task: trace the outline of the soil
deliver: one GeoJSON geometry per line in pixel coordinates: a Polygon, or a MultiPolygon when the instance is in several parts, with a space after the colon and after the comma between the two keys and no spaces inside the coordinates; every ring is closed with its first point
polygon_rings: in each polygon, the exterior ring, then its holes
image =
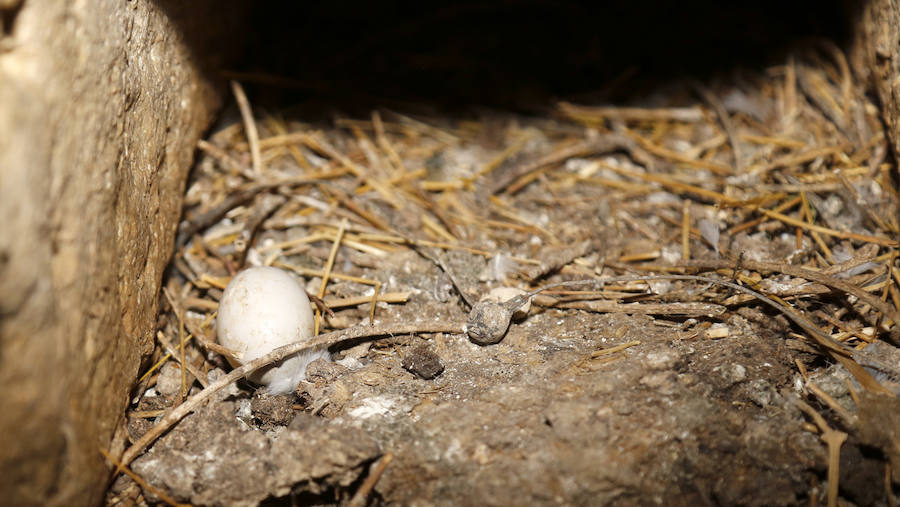
{"type": "MultiPolygon", "coordinates": [[[[335,312],[321,321],[323,331],[370,323],[439,321],[459,324],[460,332],[389,337],[333,347],[333,362],[315,361],[293,395],[268,398],[244,382],[182,420],[130,466],[143,480],[179,501],[221,505],[362,503],[416,505],[794,505],[826,502],[829,455],[816,424],[799,406],[812,406],[830,426],[850,434],[840,453],[840,497],[846,505],[888,504],[900,481],[884,474],[900,469],[896,420],[877,415],[897,412],[897,398],[871,393],[791,321],[753,298],[694,281],[623,282],[585,289],[558,288],[541,293],[496,345],[476,345],[463,331],[473,305],[493,288],[509,286],[530,290],[553,282],[630,274],[682,272],[685,251],[694,259],[730,258],[736,269],[709,273],[783,298],[844,346],[862,349],[873,341],[895,353],[875,312],[842,293],[783,274],[740,269],[741,257],[823,270],[848,259],[859,259],[857,272],[833,271],[855,286],[872,286],[891,303],[897,290],[886,273],[896,225],[897,193],[890,189],[880,123],[857,88],[850,89],[845,118],[823,110],[813,88],[785,102],[786,71],[821,79],[837,97],[837,69],[820,58],[805,55],[802,66],[790,64],[741,82],[723,81],[710,86],[736,125],[721,127],[713,107],[698,99],[694,85],[675,85],[631,105],[648,111],[685,106],[698,112],[688,120],[599,118],[584,111],[538,117],[493,111],[476,117],[392,115],[389,121],[339,119],[332,127],[259,119],[264,138],[299,132],[290,142],[264,142],[267,172],[254,175],[239,124],[225,126],[209,140],[228,152],[200,160],[190,189],[181,245],[168,279],[169,307],[161,317],[161,330],[178,344],[180,317],[202,344],[214,340],[213,309],[229,276],[243,265],[272,264],[292,271],[335,312]],[[817,233],[759,213],[801,194],[804,205],[776,211],[806,221],[810,208],[821,225],[817,233]],[[394,294],[404,301],[340,305],[341,298],[394,294]],[[220,207],[227,198],[250,188],[260,194],[220,207]],[[739,157],[728,142],[736,132],[741,134],[739,157]],[[807,157],[797,155],[840,144],[840,148],[807,157]],[[809,381],[823,388],[826,398],[810,392],[809,381]],[[861,236],[833,235],[821,230],[858,232],[861,236]],[[334,242],[339,242],[332,269],[328,262],[334,242]],[[316,173],[319,183],[299,180],[316,173]]],[[[110,491],[107,503],[159,500],[122,475],[110,491]]],[[[199,370],[220,372],[228,363],[207,348],[190,345],[186,360],[199,370]]],[[[164,410],[171,402],[150,404],[156,391],[144,380],[134,410],[164,410]]],[[[896,371],[876,377],[895,387],[896,371]]],[[[148,428],[132,424],[132,439],[148,428]]]]}

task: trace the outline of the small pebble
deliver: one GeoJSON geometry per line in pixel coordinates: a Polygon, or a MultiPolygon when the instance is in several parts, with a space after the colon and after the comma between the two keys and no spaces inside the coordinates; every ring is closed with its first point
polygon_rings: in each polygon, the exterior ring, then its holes
{"type": "MultiPolygon", "coordinates": [[[[182,385],[181,369],[177,363],[171,362],[167,362],[162,366],[156,385],[156,389],[158,393],[167,398],[172,398],[178,394],[182,385]]],[[[189,386],[192,381],[193,377],[188,375],[187,380],[189,386]]]]}
{"type": "Polygon", "coordinates": [[[402,361],[402,367],[407,370],[423,379],[429,380],[435,378],[443,372],[444,367],[436,353],[431,348],[428,344],[421,344],[411,351],[402,361]]]}
{"type": "Polygon", "coordinates": [[[250,406],[253,417],[257,419],[265,426],[287,426],[293,419],[295,414],[293,410],[293,397],[289,395],[271,395],[266,393],[258,392],[251,400],[250,406]]]}

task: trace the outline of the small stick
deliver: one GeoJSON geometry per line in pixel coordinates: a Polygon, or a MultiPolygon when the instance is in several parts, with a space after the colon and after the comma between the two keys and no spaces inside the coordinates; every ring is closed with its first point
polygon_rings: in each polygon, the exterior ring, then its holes
{"type": "Polygon", "coordinates": [[[808,382],[809,375],[805,365],[800,359],[795,359],[794,361],[802,378],[804,382],[808,382]]]}
{"type": "MultiPolygon", "coordinates": [[[[810,231],[810,234],[813,239],[819,246],[828,261],[833,264],[834,261],[832,252],[817,231],[810,231]]],[[[801,204],[801,210],[806,219],[806,222],[813,225],[814,221],[809,201],[806,192],[800,192],[801,204]]],[[[797,230],[799,239],[802,230],[803,229],[799,228],[797,230]]],[[[802,248],[802,241],[798,241],[798,249],[802,248]]]]}
{"type": "Polygon", "coordinates": [[[180,504],[175,500],[142,479],[139,475],[132,471],[124,464],[115,460],[107,451],[101,448],[99,452],[116,467],[116,472],[121,471],[127,475],[139,485],[143,489],[151,493],[156,496],[165,503],[172,506],[184,505],[185,504],[180,504]]]}
{"type": "Polygon", "coordinates": [[[326,333],[308,341],[293,343],[276,349],[233,370],[190,398],[167,414],[155,425],[125,451],[121,459],[122,466],[127,466],[138,454],[144,450],[166,431],[188,414],[195,410],[215,393],[235,381],[263,367],[297,353],[321,347],[328,347],[346,341],[383,336],[406,335],[417,333],[462,333],[459,325],[454,323],[438,322],[415,324],[395,324],[376,327],[360,326],[326,333]]]}
{"type": "Polygon", "coordinates": [[[642,342],[635,340],[609,348],[599,350],[592,352],[591,357],[595,358],[606,355],[610,355],[621,351],[631,347],[636,346],[641,344],[642,342]]]}
{"type": "Polygon", "coordinates": [[[611,119],[625,121],[673,121],[689,123],[695,123],[704,120],[703,111],[697,106],[688,107],[656,108],[617,107],[595,107],[578,105],[563,101],[558,104],[559,110],[568,117],[584,123],[601,123],[611,119]]]}
{"type": "Polygon", "coordinates": [[[225,150],[206,140],[201,139],[197,141],[197,147],[202,151],[219,162],[219,164],[227,170],[243,174],[244,169],[237,160],[230,156],[225,150]]]}
{"type": "Polygon", "coordinates": [[[368,476],[347,505],[350,507],[365,507],[368,496],[392,460],[393,458],[393,453],[387,452],[381,459],[368,476]]]}
{"type": "Polygon", "coordinates": [[[179,340],[181,371],[181,388],[179,392],[178,400],[179,404],[188,394],[187,377],[187,371],[186,349],[185,350],[186,341],[183,321],[179,321],[178,331],[179,329],[179,340]]]}
{"type": "Polygon", "coordinates": [[[633,140],[623,135],[615,133],[610,133],[594,140],[585,141],[572,145],[563,147],[549,154],[514,168],[497,182],[490,186],[489,191],[491,195],[501,193],[522,177],[539,170],[544,167],[560,163],[574,157],[595,156],[620,150],[627,151],[635,161],[649,168],[653,165],[652,160],[633,140]]]}
{"type": "MultiPolygon", "coordinates": [[[[320,300],[324,297],[335,259],[348,224],[346,217],[341,223],[337,233],[324,269],[321,284],[317,296],[320,300]]],[[[318,335],[321,315],[321,311],[317,309],[315,323],[315,330],[314,335],[318,335]]]]}
{"type": "Polygon", "coordinates": [[[396,196],[381,182],[369,175],[368,169],[357,164],[334,147],[325,140],[320,137],[304,135],[303,140],[304,144],[310,148],[324,153],[334,160],[336,160],[343,166],[349,170],[355,176],[376,190],[386,202],[396,209],[401,209],[403,206],[396,196]]]}
{"type": "Polygon", "coordinates": [[[687,165],[691,167],[696,167],[710,170],[718,175],[727,176],[733,174],[733,170],[730,166],[712,161],[691,158],[683,154],[666,148],[655,143],[628,129],[624,129],[625,134],[635,141],[645,150],[659,157],[687,165]]]}
{"type": "Polygon", "coordinates": [[[595,301],[560,301],[546,302],[538,298],[533,302],[538,306],[562,309],[572,309],[592,312],[605,313],[649,314],[656,315],[698,317],[710,317],[720,315],[727,309],[722,305],[696,302],[650,303],[621,303],[603,300],[595,301]]]}
{"type": "MultiPolygon", "coordinates": [[[[375,312],[378,300],[379,300],[379,294],[381,287],[381,282],[376,282],[371,300],[370,310],[369,315],[369,321],[370,325],[375,325],[375,312]]],[[[402,296],[402,302],[406,302],[408,295],[408,293],[402,296]]]]}
{"type": "Polygon", "coordinates": [[[368,303],[384,302],[387,303],[403,303],[407,302],[411,292],[407,291],[403,292],[396,292],[380,293],[381,282],[376,282],[375,289],[373,296],[354,296],[338,299],[328,299],[324,301],[328,308],[335,309],[361,305],[368,303]]]}
{"type": "Polygon", "coordinates": [[[736,129],[727,110],[722,102],[710,89],[698,82],[694,86],[698,92],[710,106],[714,111],[727,135],[732,148],[732,152],[735,165],[734,170],[739,173],[743,171],[743,158],[742,151],[736,129]]]}
{"type": "Polygon", "coordinates": [[[261,193],[283,185],[292,187],[307,184],[321,182],[317,177],[301,177],[263,183],[244,188],[230,194],[218,205],[205,212],[182,223],[180,227],[176,241],[176,248],[183,246],[199,231],[208,227],[219,221],[231,210],[246,203],[261,193]]]}
{"type": "Polygon", "coordinates": [[[737,206],[743,203],[737,199],[712,190],[682,182],[670,176],[663,174],[649,172],[643,173],[605,163],[601,161],[597,164],[606,169],[611,170],[621,175],[626,176],[648,182],[657,183],[675,191],[692,194],[719,203],[737,206]]]}
{"type": "Polygon", "coordinates": [[[787,167],[795,165],[800,165],[808,163],[820,157],[830,156],[843,151],[843,146],[827,146],[825,147],[815,148],[799,153],[791,153],[773,161],[765,165],[748,168],[747,173],[754,174],[767,173],[781,167],[787,167]]]}
{"type": "MultiPolygon", "coordinates": [[[[183,384],[186,384],[186,373],[189,372],[200,382],[204,388],[207,384],[205,377],[196,367],[192,365],[185,359],[184,355],[181,355],[177,352],[184,349],[180,346],[176,347],[171,343],[161,330],[157,332],[157,338],[164,347],[167,353],[167,358],[172,358],[178,363],[182,372],[183,380],[183,384]]],[[[182,338],[182,346],[195,335],[189,334],[182,338]]]]}
{"type": "Polygon", "coordinates": [[[261,154],[258,131],[249,102],[241,85],[236,81],[232,80],[230,84],[234,95],[242,116],[251,153],[251,157],[254,174],[258,177],[262,174],[262,167],[261,154]]]}
{"type": "MultiPolygon", "coordinates": [[[[757,218],[732,227],[728,231],[729,234],[734,235],[744,230],[753,228],[761,224],[767,220],[764,218],[757,218]]],[[[802,199],[799,197],[795,197],[776,206],[772,211],[781,212],[786,211],[801,203],[802,199]]],[[[758,209],[754,207],[753,209],[758,209]]]]}
{"type": "Polygon", "coordinates": [[[238,254],[237,264],[240,268],[244,267],[247,255],[253,241],[262,223],[280,207],[286,202],[287,198],[280,195],[264,195],[257,203],[246,220],[242,229],[234,243],[235,250],[238,254]]]}
{"type": "Polygon", "coordinates": [[[690,259],[690,234],[691,230],[690,223],[690,200],[683,200],[682,221],[682,259],[686,261],[690,259]]]}
{"type": "Polygon", "coordinates": [[[782,130],[788,132],[792,130],[792,123],[797,114],[797,102],[796,64],[792,55],[786,64],[784,88],[784,110],[782,116],[782,130]]]}
{"type": "Polygon", "coordinates": [[[379,146],[386,154],[393,166],[395,176],[406,174],[406,169],[402,160],[388,140],[385,134],[384,126],[379,111],[373,111],[371,116],[372,118],[372,125],[375,132],[377,142],[379,146]]]}
{"type": "Polygon", "coordinates": [[[829,451],[828,472],[828,507],[836,507],[838,494],[839,476],[840,450],[841,446],[848,436],[848,434],[840,431],[834,430],[828,426],[823,417],[819,414],[810,406],[801,400],[797,400],[798,407],[804,412],[811,417],[822,433],[821,437],[826,443],[829,451]]]}
{"type": "MultiPolygon", "coordinates": [[[[184,318],[184,309],[182,305],[177,303],[167,288],[163,288],[163,292],[167,300],[171,306],[175,315],[179,322],[183,323],[189,332],[202,347],[208,350],[219,354],[227,358],[236,359],[236,352],[232,350],[220,345],[214,341],[210,341],[202,330],[184,318]]],[[[216,315],[210,313],[201,325],[201,327],[208,325],[216,315]]],[[[216,311],[218,307],[218,303],[213,303],[216,311]]]]}
{"type": "Polygon", "coordinates": [[[849,411],[839,404],[838,404],[836,400],[815,384],[811,382],[807,382],[806,387],[817,397],[828,406],[845,421],[848,426],[852,427],[856,425],[856,418],[849,411]]]}
{"type": "MultiPolygon", "coordinates": [[[[881,312],[895,323],[895,331],[900,329],[900,313],[890,305],[865,291],[855,286],[831,276],[797,266],[744,259],[741,267],[751,270],[758,271],[777,272],[819,283],[824,285],[853,295],[881,312]]],[[[732,269],[734,265],[733,261],[722,260],[693,260],[686,263],[685,267],[694,267],[708,269],[732,269]]]]}
{"type": "Polygon", "coordinates": [[[808,230],[843,239],[855,240],[868,243],[872,243],[884,246],[897,248],[900,244],[896,241],[890,239],[837,230],[805,222],[780,213],[764,209],[758,210],[769,218],[774,219],[787,224],[808,230]]]}
{"type": "Polygon", "coordinates": [[[892,476],[891,465],[890,461],[886,460],[885,462],[884,477],[884,491],[885,495],[888,500],[889,507],[898,507],[894,497],[892,489],[892,476]]]}

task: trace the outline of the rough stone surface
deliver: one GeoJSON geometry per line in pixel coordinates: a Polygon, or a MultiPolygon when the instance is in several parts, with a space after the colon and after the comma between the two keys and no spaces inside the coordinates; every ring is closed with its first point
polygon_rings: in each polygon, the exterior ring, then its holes
{"type": "Polygon", "coordinates": [[[877,94],[881,104],[882,115],[891,147],[895,156],[900,154],[900,99],[900,0],[871,0],[867,2],[849,2],[858,8],[853,29],[853,41],[851,45],[850,60],[855,72],[859,74],[877,94]]]}
{"type": "Polygon", "coordinates": [[[295,425],[274,434],[267,434],[249,427],[236,418],[234,402],[215,403],[186,418],[179,426],[153,446],[151,450],[133,463],[134,470],[152,483],[158,485],[177,498],[189,501],[197,505],[255,505],[269,497],[286,497],[298,483],[305,492],[320,494],[334,487],[347,488],[364,474],[365,466],[381,454],[377,442],[362,431],[349,425],[330,424],[312,417],[302,417],[307,425],[295,425]]]}
{"type": "MultiPolygon", "coordinates": [[[[262,500],[287,499],[290,493],[316,506],[355,494],[365,465],[389,451],[394,457],[369,497],[388,505],[798,505],[807,501],[809,486],[826,464],[825,448],[817,435],[805,431],[789,385],[794,375],[791,353],[776,336],[741,331],[721,340],[688,339],[698,331],[679,332],[652,317],[546,310],[512,326],[502,343],[482,348],[461,335],[439,335],[425,343],[443,358],[445,372],[429,381],[407,373],[401,364],[424,340],[412,337],[385,338],[374,344],[366,362],[346,369],[322,385],[301,384],[308,411],[298,413],[287,428],[236,410],[250,393],[209,406],[186,418],[132,465],[147,482],[175,499],[200,504],[255,505],[262,500]],[[741,365],[743,380],[723,376],[741,365]],[[770,393],[765,404],[755,402],[762,390],[770,393]],[[606,348],[619,351],[597,355],[606,348]]],[[[454,312],[445,317],[461,323],[463,310],[433,301],[417,307],[384,308],[383,317],[405,322],[416,315],[454,312]]]]}
{"type": "Polygon", "coordinates": [[[0,215],[4,219],[0,236],[0,399],[4,400],[0,423],[0,487],[5,503],[13,505],[85,505],[98,503],[107,482],[107,469],[97,449],[122,447],[113,440],[142,357],[151,352],[159,283],[171,250],[186,174],[191,164],[196,139],[210,121],[220,97],[196,61],[214,64],[201,37],[228,24],[218,2],[192,2],[190,7],[178,7],[175,2],[60,2],[49,0],[0,3],[0,215]],[[203,28],[215,7],[218,26],[203,28]]]}

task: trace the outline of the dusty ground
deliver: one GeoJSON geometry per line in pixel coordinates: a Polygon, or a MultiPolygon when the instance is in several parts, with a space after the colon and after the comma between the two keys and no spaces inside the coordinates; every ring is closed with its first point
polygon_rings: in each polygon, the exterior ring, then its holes
{"type": "Polygon", "coordinates": [[[845,505],[889,505],[899,483],[897,399],[864,387],[800,327],[757,299],[697,281],[626,282],[546,291],[497,345],[477,346],[462,332],[471,305],[495,286],[534,288],[550,282],[630,274],[699,272],[683,267],[686,259],[724,259],[740,269],[705,273],[762,291],[801,311],[826,335],[855,351],[878,345],[854,359],[887,388],[897,387],[896,348],[882,341],[897,324],[858,296],[772,270],[745,270],[742,259],[803,267],[881,295],[889,312],[897,310],[897,195],[890,178],[897,177],[874,110],[831,54],[814,54],[737,82],[675,85],[623,108],[589,109],[564,104],[544,118],[502,113],[410,117],[389,112],[317,126],[266,115],[257,119],[262,138],[258,172],[240,122],[226,122],[210,137],[187,194],[187,210],[160,320],[160,349],[137,388],[128,427],[133,440],[145,432],[166,409],[183,401],[192,376],[182,383],[180,338],[193,334],[183,359],[197,377],[231,369],[207,344],[214,339],[214,309],[229,276],[245,265],[270,264],[292,271],[335,312],[320,323],[323,331],[373,323],[442,321],[461,332],[396,336],[332,349],[337,363],[315,362],[294,396],[268,397],[242,382],[186,418],[130,465],[156,492],[122,477],[110,488],[109,503],[158,501],[158,493],[197,504],[330,504],[359,500],[373,504],[793,505],[826,502],[829,467],[837,467],[819,433],[841,431],[849,435],[840,452],[840,496],[845,505]],[[372,315],[372,295],[382,297],[372,315]]]}

